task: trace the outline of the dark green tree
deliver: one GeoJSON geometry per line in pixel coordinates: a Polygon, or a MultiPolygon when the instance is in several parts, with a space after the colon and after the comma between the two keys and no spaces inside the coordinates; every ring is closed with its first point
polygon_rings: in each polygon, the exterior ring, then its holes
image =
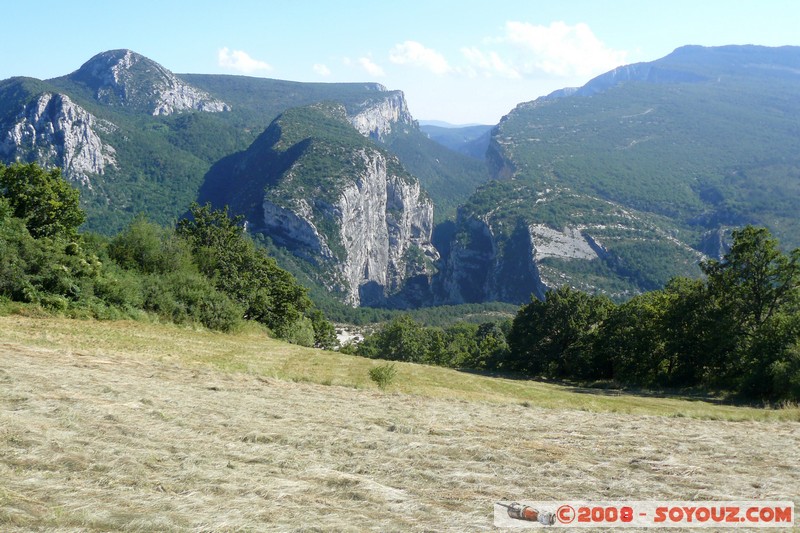
{"type": "Polygon", "coordinates": [[[800,284],[800,248],[786,255],[780,250],[778,242],[766,228],[749,226],[733,232],[733,246],[721,261],[712,260],[700,264],[708,279],[708,284],[712,295],[729,318],[728,325],[736,337],[752,337],[760,327],[787,306],[796,304],[800,295],[797,288],[800,284]]]}
{"type": "Polygon", "coordinates": [[[510,369],[534,375],[545,375],[551,377],[596,377],[599,371],[596,362],[592,360],[591,339],[600,323],[604,320],[613,307],[613,303],[606,297],[589,295],[565,285],[555,290],[548,290],[544,301],[535,300],[520,309],[513,321],[508,337],[509,354],[507,364],[510,369]]]}
{"type": "MultiPolygon", "coordinates": [[[[439,358],[439,353],[431,353],[437,350],[441,351],[443,346],[431,346],[432,337],[427,330],[408,315],[404,314],[395,318],[364,341],[358,348],[359,355],[376,358],[401,361],[422,363],[435,362],[434,360],[439,358]]],[[[442,339],[438,338],[440,342],[435,344],[443,344],[442,339]]]]}
{"type": "Polygon", "coordinates": [[[593,349],[595,359],[605,365],[604,375],[626,384],[649,387],[660,386],[672,386],[682,387],[698,385],[703,374],[705,362],[703,358],[708,342],[709,318],[705,315],[706,293],[703,281],[675,277],[663,290],[644,293],[615,308],[599,328],[593,349]]]}
{"type": "MultiPolygon", "coordinates": [[[[290,337],[294,328],[305,327],[309,319],[306,315],[314,307],[305,290],[290,273],[280,268],[275,260],[267,255],[265,251],[256,247],[244,230],[242,216],[231,218],[227,209],[215,210],[209,205],[192,204],[190,211],[192,218],[181,220],[177,228],[178,234],[188,240],[199,268],[217,288],[245,307],[245,317],[265,324],[279,337],[290,337]]],[[[330,342],[330,328],[317,316],[316,320],[311,316],[311,324],[315,327],[313,337],[324,344],[330,342]]]]}
{"type": "Polygon", "coordinates": [[[709,344],[706,384],[739,392],[749,396],[772,396],[770,385],[772,378],[769,369],[781,367],[780,362],[798,343],[800,333],[797,316],[800,311],[800,248],[786,254],[780,250],[778,242],[767,229],[748,226],[733,232],[733,245],[722,261],[706,261],[701,266],[707,276],[710,305],[708,316],[714,318],[714,329],[707,332],[714,342],[709,344]]]}
{"type": "Polygon", "coordinates": [[[164,274],[187,269],[192,262],[192,255],[188,244],[185,240],[178,237],[174,230],[165,228],[146,220],[142,215],[135,219],[111,241],[108,252],[111,258],[122,267],[129,269],[134,269],[146,274],[164,274]]]}
{"type": "Polygon", "coordinates": [[[77,228],[85,221],[85,214],[79,205],[79,192],[63,179],[59,169],[46,170],[34,163],[26,164],[16,163],[7,167],[0,164],[0,195],[7,198],[14,216],[24,220],[31,235],[35,238],[62,235],[72,238],[77,232],[77,228]]]}

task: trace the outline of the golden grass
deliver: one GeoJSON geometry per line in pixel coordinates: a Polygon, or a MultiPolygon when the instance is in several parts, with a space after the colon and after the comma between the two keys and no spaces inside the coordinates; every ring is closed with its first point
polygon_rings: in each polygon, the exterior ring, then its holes
{"type": "Polygon", "coordinates": [[[507,499],[672,500],[792,500],[800,504],[800,427],[795,410],[762,411],[671,399],[581,394],[554,385],[487,378],[438,368],[398,364],[397,384],[382,394],[369,379],[368,370],[376,361],[305,349],[270,340],[257,329],[226,335],[154,324],[1,317],[0,322],[0,531],[461,531],[490,530],[494,501],[507,499]]]}
{"type": "MultiPolygon", "coordinates": [[[[239,372],[291,381],[371,389],[377,388],[368,377],[369,369],[384,362],[358,357],[306,348],[268,338],[260,328],[252,326],[237,334],[225,334],[206,330],[130,321],[101,321],[9,316],[0,318],[0,340],[97,356],[112,353],[134,359],[155,360],[185,365],[213,367],[226,372],[239,372]]],[[[669,397],[651,397],[597,389],[582,389],[534,381],[495,378],[432,366],[396,363],[398,374],[388,391],[438,398],[505,403],[520,403],[548,408],[731,420],[783,420],[800,421],[800,407],[766,409],[717,404],[709,401],[669,397]]]]}

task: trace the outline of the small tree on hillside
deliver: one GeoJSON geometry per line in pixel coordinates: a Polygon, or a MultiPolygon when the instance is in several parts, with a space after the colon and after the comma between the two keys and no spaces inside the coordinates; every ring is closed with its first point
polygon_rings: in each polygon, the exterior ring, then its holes
{"type": "Polygon", "coordinates": [[[17,163],[7,167],[0,165],[0,194],[7,199],[13,211],[13,216],[24,220],[31,235],[35,238],[59,235],[74,236],[78,228],[85,220],[85,214],[79,205],[79,192],[63,179],[59,169],[46,170],[34,163],[26,164],[17,163]]]}

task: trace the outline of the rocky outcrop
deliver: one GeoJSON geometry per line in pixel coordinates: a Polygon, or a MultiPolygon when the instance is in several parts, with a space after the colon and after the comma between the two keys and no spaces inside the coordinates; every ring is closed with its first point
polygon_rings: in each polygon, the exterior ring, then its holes
{"type": "Polygon", "coordinates": [[[280,242],[289,243],[306,259],[313,261],[333,259],[333,254],[327,244],[326,240],[313,223],[313,210],[308,200],[299,197],[293,204],[292,208],[288,208],[277,205],[267,200],[262,203],[264,227],[269,228],[272,238],[280,242]]]}
{"type": "Polygon", "coordinates": [[[114,147],[102,141],[97,131],[109,133],[116,127],[109,122],[98,119],[63,94],[44,93],[28,104],[18,116],[12,127],[6,131],[0,144],[0,156],[7,160],[34,161],[46,167],[60,167],[67,178],[91,188],[91,175],[102,175],[109,166],[116,166],[114,147]]]}
{"type": "Polygon", "coordinates": [[[568,227],[561,230],[555,230],[542,224],[531,224],[528,228],[533,250],[533,259],[540,260],[550,257],[566,259],[582,259],[591,260],[596,258],[597,254],[586,237],[581,232],[581,228],[573,227],[568,227]]]}
{"type": "Polygon", "coordinates": [[[184,82],[167,69],[152,60],[128,50],[114,50],[99,54],[88,61],[76,72],[70,75],[71,79],[87,85],[93,90],[97,101],[107,105],[117,105],[139,109],[154,115],[168,115],[190,110],[209,112],[230,111],[230,106],[205,92],[184,82]]]}
{"type": "Polygon", "coordinates": [[[382,141],[398,126],[410,126],[414,124],[414,120],[409,111],[402,91],[385,91],[381,98],[368,100],[361,104],[356,112],[349,115],[349,121],[361,134],[372,139],[382,141]]]}
{"type": "Polygon", "coordinates": [[[328,281],[343,294],[345,302],[353,306],[382,304],[402,290],[408,280],[417,276],[430,276],[438,256],[430,241],[433,225],[433,205],[416,180],[392,171],[386,155],[377,149],[364,148],[357,152],[353,171],[348,181],[338,192],[333,200],[294,198],[285,205],[278,205],[269,199],[264,202],[264,221],[267,232],[276,241],[289,247],[296,255],[323,263],[332,273],[328,281]]]}
{"type": "Polygon", "coordinates": [[[444,303],[471,303],[496,300],[523,303],[528,301],[531,295],[543,299],[547,290],[571,282],[559,270],[548,267],[543,261],[547,259],[590,261],[596,260],[599,256],[600,245],[580,227],[571,227],[555,230],[542,224],[526,224],[520,221],[510,236],[498,235],[492,228],[490,222],[477,218],[460,221],[461,237],[454,243],[442,280],[444,303]]]}

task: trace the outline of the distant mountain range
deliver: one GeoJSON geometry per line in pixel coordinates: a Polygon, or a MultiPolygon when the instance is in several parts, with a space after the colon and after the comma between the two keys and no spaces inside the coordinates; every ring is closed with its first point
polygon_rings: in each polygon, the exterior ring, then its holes
{"type": "Polygon", "coordinates": [[[494,126],[480,125],[452,126],[451,125],[445,126],[421,123],[420,130],[424,133],[431,139],[452,150],[477,159],[484,160],[491,137],[491,131],[494,126]]]}
{"type": "Polygon", "coordinates": [[[800,48],[743,46],[708,48],[689,46],[656,61],[621,67],[594,79],[581,88],[560,91],[516,107],[495,128],[487,155],[494,180],[476,192],[460,211],[446,274],[449,300],[479,301],[496,298],[510,300],[532,292],[542,297],[544,289],[565,283],[590,291],[601,291],[620,298],[661,286],[673,275],[698,275],[697,260],[723,253],[728,229],[748,223],[768,226],[789,248],[800,244],[800,48]]]}
{"type": "Polygon", "coordinates": [[[748,223],[767,225],[789,247],[800,246],[800,48],[730,47],[684,47],[657,61],[620,67],[578,88],[564,89],[514,108],[497,126],[417,124],[400,91],[390,91],[378,84],[313,84],[237,76],[174,74],[153,61],[126,49],[100,53],[69,75],[45,81],[18,77],[0,81],[0,161],[33,161],[60,168],[81,190],[91,229],[113,234],[140,212],[161,223],[173,223],[193,200],[208,201],[246,216],[249,230],[259,233],[282,259],[348,304],[408,306],[495,300],[523,302],[563,283],[620,299],[661,286],[673,275],[699,275],[698,260],[723,253],[729,228],[748,223]]]}

